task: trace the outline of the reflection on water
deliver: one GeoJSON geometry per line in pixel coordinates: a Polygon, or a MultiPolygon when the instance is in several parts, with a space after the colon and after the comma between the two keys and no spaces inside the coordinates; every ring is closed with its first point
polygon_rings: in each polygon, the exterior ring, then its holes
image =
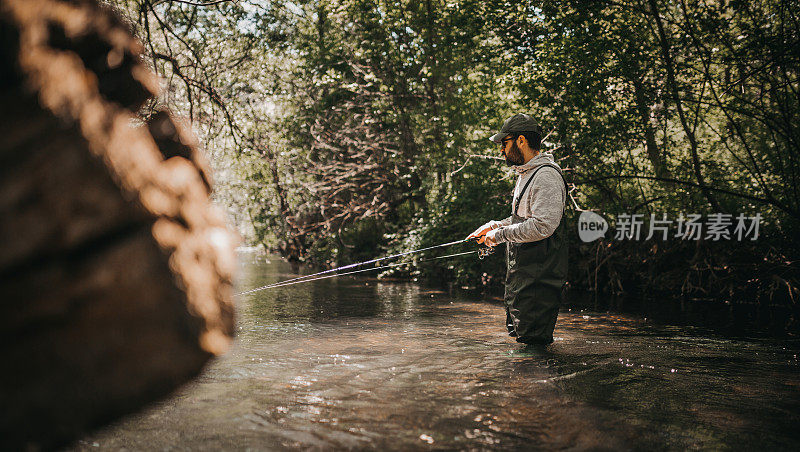
{"type": "MultiPolygon", "coordinates": [[[[456,297],[407,283],[387,283],[365,278],[336,278],[252,293],[239,299],[238,339],[232,352],[212,364],[199,379],[166,401],[78,442],[74,448],[192,449],[377,448],[433,448],[460,449],[541,448],[679,449],[690,448],[795,449],[800,442],[796,426],[800,418],[800,376],[797,351],[765,340],[730,340],[685,327],[659,327],[622,315],[561,312],[556,331],[556,342],[545,349],[524,348],[504,334],[504,311],[498,304],[456,297]]],[[[252,255],[244,255],[240,290],[295,277],[282,261],[254,263],[252,255]]]]}

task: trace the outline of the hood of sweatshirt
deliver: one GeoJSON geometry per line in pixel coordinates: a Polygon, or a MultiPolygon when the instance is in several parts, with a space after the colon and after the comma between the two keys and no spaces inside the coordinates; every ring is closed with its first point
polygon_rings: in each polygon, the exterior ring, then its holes
{"type": "Polygon", "coordinates": [[[527,162],[521,165],[512,166],[512,169],[519,175],[524,175],[529,171],[538,167],[544,164],[551,164],[561,168],[554,160],[552,153],[542,151],[534,157],[527,162]]]}

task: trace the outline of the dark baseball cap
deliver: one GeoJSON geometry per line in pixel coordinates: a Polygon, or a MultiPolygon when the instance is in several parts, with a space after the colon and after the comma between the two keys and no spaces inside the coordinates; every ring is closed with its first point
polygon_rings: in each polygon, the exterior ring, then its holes
{"type": "Polygon", "coordinates": [[[499,144],[502,139],[513,133],[526,132],[537,132],[541,137],[541,126],[529,115],[519,113],[507,119],[498,133],[489,138],[492,141],[499,144]]]}

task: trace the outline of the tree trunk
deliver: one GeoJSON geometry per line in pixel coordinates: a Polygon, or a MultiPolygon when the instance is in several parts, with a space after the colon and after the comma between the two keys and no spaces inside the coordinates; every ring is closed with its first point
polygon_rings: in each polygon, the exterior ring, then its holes
{"type": "Polygon", "coordinates": [[[65,444],[95,426],[99,426],[164,395],[197,374],[211,356],[225,352],[233,334],[232,282],[235,236],[227,230],[222,215],[211,205],[208,169],[188,128],[163,112],[154,115],[148,124],[137,124],[136,110],[157,92],[158,82],[140,61],[141,48],[118,19],[92,1],[0,0],[0,221],[0,347],[7,371],[0,373],[0,448],[50,448],[65,444]]]}
{"type": "Polygon", "coordinates": [[[671,176],[666,165],[665,159],[658,147],[655,135],[655,130],[651,122],[649,107],[647,103],[643,82],[634,76],[632,80],[637,111],[644,131],[645,139],[645,147],[648,158],[653,166],[656,177],[661,178],[670,178],[671,176]]]}

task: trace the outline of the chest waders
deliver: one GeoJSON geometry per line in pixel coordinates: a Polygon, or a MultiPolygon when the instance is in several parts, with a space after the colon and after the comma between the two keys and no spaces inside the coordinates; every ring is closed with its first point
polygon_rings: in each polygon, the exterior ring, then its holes
{"type": "MultiPolygon", "coordinates": [[[[504,300],[507,317],[507,327],[511,336],[516,336],[518,342],[533,344],[548,344],[553,342],[553,334],[560,304],[563,298],[562,289],[567,277],[568,253],[564,213],[559,224],[551,236],[539,241],[524,243],[507,242],[507,270],[504,300]]],[[[520,223],[526,219],[517,214],[520,202],[536,174],[543,166],[549,166],[559,171],[563,181],[563,173],[553,165],[545,164],[536,169],[521,191],[513,207],[512,224],[520,223]]]]}

